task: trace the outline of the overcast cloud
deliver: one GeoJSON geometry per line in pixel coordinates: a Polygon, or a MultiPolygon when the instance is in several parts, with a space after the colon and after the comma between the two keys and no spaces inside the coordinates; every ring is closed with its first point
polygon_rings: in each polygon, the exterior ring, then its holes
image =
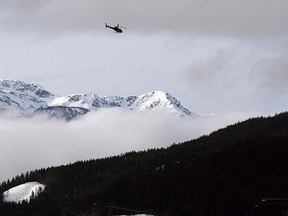
{"type": "Polygon", "coordinates": [[[44,166],[69,163],[76,160],[107,156],[127,151],[156,147],[161,147],[196,137],[200,135],[251,116],[272,114],[286,111],[288,104],[288,71],[288,30],[287,26],[288,0],[222,0],[218,1],[188,0],[176,1],[166,0],[6,0],[0,0],[0,79],[12,79],[37,83],[56,95],[65,95],[73,93],[95,93],[100,96],[111,95],[138,95],[156,90],[166,91],[181,101],[182,105],[193,112],[206,114],[215,113],[215,118],[181,122],[177,120],[157,115],[142,116],[116,112],[111,115],[103,112],[88,115],[84,119],[69,123],[39,120],[30,120],[16,121],[0,120],[0,128],[1,139],[0,152],[1,180],[22,172],[44,166]],[[119,24],[128,28],[121,34],[114,34],[112,30],[104,27],[105,22],[112,25],[119,24]],[[115,146],[116,139],[119,145],[115,146]]]}
{"type": "Polygon", "coordinates": [[[208,35],[233,36],[254,36],[258,37],[278,35],[286,35],[288,31],[286,27],[288,4],[286,0],[279,0],[275,3],[268,0],[252,0],[234,1],[224,0],[219,1],[183,0],[180,3],[172,0],[148,0],[144,1],[136,0],[124,0],[120,1],[116,0],[83,0],[64,0],[60,1],[54,0],[27,0],[23,1],[17,0],[2,0],[0,4],[1,8],[1,26],[9,30],[13,30],[17,31],[21,30],[28,31],[63,31],[103,31],[102,27],[104,22],[117,22],[125,24],[134,30],[142,32],[157,31],[188,32],[193,34],[208,35]]]}
{"type": "Polygon", "coordinates": [[[254,67],[254,71],[252,73],[254,80],[259,80],[259,84],[258,82],[259,88],[263,91],[267,91],[272,90],[272,92],[284,93],[287,92],[288,84],[288,53],[287,53],[278,57],[272,58],[265,58],[261,59],[256,63],[254,67]]]}

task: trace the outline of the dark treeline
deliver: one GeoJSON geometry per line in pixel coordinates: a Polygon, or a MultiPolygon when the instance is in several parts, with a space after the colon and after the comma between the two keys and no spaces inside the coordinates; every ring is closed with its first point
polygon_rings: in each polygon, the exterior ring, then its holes
{"type": "MultiPolygon", "coordinates": [[[[268,197],[288,197],[288,112],[271,117],[261,117],[252,119],[230,126],[194,140],[179,144],[175,144],[166,149],[154,149],[138,152],[130,152],[122,155],[101,159],[86,161],[81,161],[64,166],[47,168],[22,174],[9,181],[3,182],[0,187],[1,193],[12,187],[28,181],[37,181],[46,185],[45,191],[29,203],[16,204],[10,203],[3,203],[0,198],[0,215],[20,215],[24,212],[29,215],[59,206],[69,206],[89,214],[102,206],[115,205],[131,209],[146,210],[154,212],[160,215],[195,215],[199,216],[222,215],[245,216],[262,199],[268,197]]],[[[265,207],[256,209],[251,215],[283,215],[280,211],[271,207],[265,207]]]]}

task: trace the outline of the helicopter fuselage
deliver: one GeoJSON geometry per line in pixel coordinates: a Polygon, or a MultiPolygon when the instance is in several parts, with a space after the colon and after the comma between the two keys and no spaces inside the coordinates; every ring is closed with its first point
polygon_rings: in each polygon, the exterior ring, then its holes
{"type": "Polygon", "coordinates": [[[118,33],[122,33],[123,32],[121,28],[119,27],[119,23],[118,25],[114,27],[110,26],[105,23],[105,27],[108,28],[112,29],[116,32],[118,33]]]}

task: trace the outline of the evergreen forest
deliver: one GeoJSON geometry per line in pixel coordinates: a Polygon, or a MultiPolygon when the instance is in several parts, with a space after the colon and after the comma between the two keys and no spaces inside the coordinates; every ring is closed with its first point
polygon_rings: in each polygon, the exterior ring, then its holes
{"type": "Polygon", "coordinates": [[[6,216],[47,215],[107,215],[149,213],[156,215],[167,215],[176,216],[180,215],[213,216],[249,216],[287,215],[286,203],[280,205],[274,205],[269,202],[263,202],[263,198],[288,198],[288,111],[274,116],[253,118],[224,128],[194,140],[172,145],[167,148],[153,149],[137,152],[130,152],[120,155],[106,158],[83,161],[57,167],[51,167],[20,174],[12,179],[1,183],[0,188],[0,194],[10,188],[29,181],[36,181],[46,185],[45,190],[29,202],[23,202],[19,204],[2,202],[4,197],[0,198],[0,215],[6,216]]]}

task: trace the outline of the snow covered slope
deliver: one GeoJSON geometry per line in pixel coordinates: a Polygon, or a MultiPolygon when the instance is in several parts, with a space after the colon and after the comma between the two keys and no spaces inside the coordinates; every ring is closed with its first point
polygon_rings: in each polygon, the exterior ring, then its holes
{"type": "Polygon", "coordinates": [[[128,110],[134,110],[139,112],[152,111],[167,111],[182,116],[188,116],[196,118],[201,115],[191,112],[182,106],[178,100],[166,92],[160,91],[155,91],[140,95],[141,96],[129,96],[125,97],[117,96],[107,96],[101,97],[94,93],[82,94],[73,94],[66,96],[57,96],[44,89],[42,86],[35,84],[25,83],[21,81],[7,80],[0,80],[0,113],[15,113],[19,116],[24,116],[29,117],[35,114],[47,114],[51,116],[62,117],[65,119],[69,120],[80,115],[86,114],[89,110],[96,110],[104,108],[108,108],[119,107],[128,110]]]}
{"type": "Polygon", "coordinates": [[[44,191],[45,187],[44,185],[37,182],[27,182],[27,183],[19,185],[8,190],[3,193],[5,202],[9,202],[22,203],[20,202],[25,201],[29,202],[30,200],[31,199],[36,197],[40,192],[44,191]]]}
{"type": "Polygon", "coordinates": [[[167,110],[171,112],[176,113],[181,116],[191,116],[196,117],[199,115],[195,113],[192,113],[187,109],[182,106],[178,100],[169,94],[161,91],[154,91],[156,92],[152,92],[145,94],[141,95],[136,99],[134,103],[132,103],[130,107],[133,109],[141,111],[152,110],[167,110]]]}
{"type": "Polygon", "coordinates": [[[25,83],[21,81],[7,80],[0,80],[0,112],[9,112],[13,111],[21,116],[31,116],[36,109],[42,107],[47,107],[47,101],[51,100],[55,96],[47,91],[42,87],[40,85],[32,84],[25,83]]]}

